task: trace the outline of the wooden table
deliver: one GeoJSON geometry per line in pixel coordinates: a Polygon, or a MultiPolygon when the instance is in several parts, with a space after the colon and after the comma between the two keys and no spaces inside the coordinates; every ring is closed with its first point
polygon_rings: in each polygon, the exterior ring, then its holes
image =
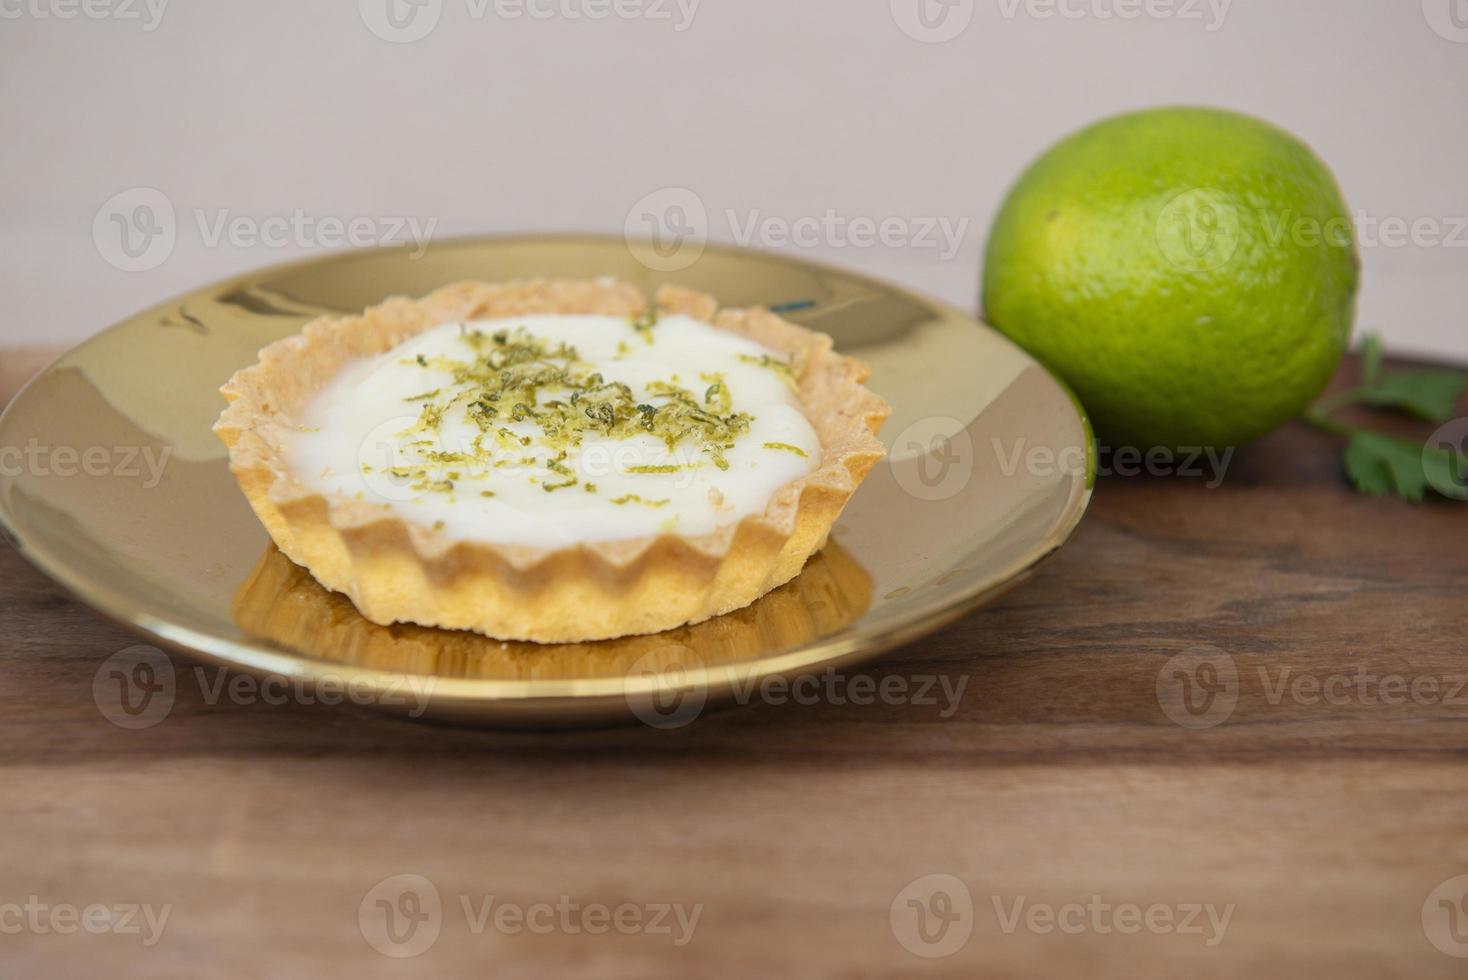
{"type": "Polygon", "coordinates": [[[1078,537],[1037,578],[998,604],[869,668],[871,676],[967,681],[955,712],[934,704],[763,704],[716,714],[686,729],[513,734],[419,726],[354,709],[230,702],[184,669],[173,714],[148,730],[124,731],[102,718],[90,693],[100,661],[137,640],[74,603],[8,549],[0,550],[0,787],[0,976],[516,976],[1035,976],[1465,977],[1468,963],[1436,948],[1468,937],[1465,876],[1468,861],[1468,507],[1365,499],[1343,486],[1337,440],[1296,423],[1237,456],[1219,488],[1191,478],[1104,478],[1078,537]],[[397,874],[428,878],[442,903],[436,942],[414,959],[391,959],[368,945],[359,918],[407,911],[397,874]],[[60,933],[55,908],[171,906],[162,935],[60,933]],[[599,904],[651,926],[660,905],[700,911],[691,939],[670,912],[657,929],[599,934],[599,904]],[[1214,702],[1179,715],[1178,685],[1213,680],[1214,702]],[[1237,684],[1185,658],[1203,644],[1230,658],[1237,684]],[[903,889],[928,875],[946,875],[947,900],[903,889]],[[918,957],[963,939],[948,958],[918,957]],[[517,909],[539,925],[514,930],[517,909]]]}

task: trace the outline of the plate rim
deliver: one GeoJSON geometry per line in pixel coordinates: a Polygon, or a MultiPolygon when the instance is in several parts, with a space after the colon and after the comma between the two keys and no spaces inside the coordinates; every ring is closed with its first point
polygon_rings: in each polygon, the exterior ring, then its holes
{"type": "MultiPolygon", "coordinates": [[[[69,572],[71,565],[24,538],[5,494],[0,496],[0,532],[23,559],[81,603],[116,624],[178,652],[257,676],[283,676],[316,684],[350,674],[352,683],[374,698],[402,691],[404,678],[430,678],[432,700],[461,705],[529,706],[566,700],[616,702],[671,689],[665,679],[651,675],[552,680],[438,677],[314,659],[253,640],[229,640],[132,609],[125,596],[106,585],[69,572]]],[[[978,316],[880,277],[782,253],[711,242],[704,249],[734,256],[754,254],[766,259],[869,282],[914,301],[935,306],[970,321],[1018,352],[1067,398],[1082,429],[1087,458],[1085,478],[1076,482],[1059,519],[1036,548],[984,581],[871,636],[819,639],[774,655],[745,662],[687,669],[672,689],[721,690],[733,683],[792,674],[813,666],[869,659],[935,633],[1020,584],[1058,553],[1078,530],[1094,493],[1098,454],[1094,430],[1087,411],[1071,387],[1042,362],[978,316]]],[[[154,310],[171,307],[191,297],[220,293],[271,273],[288,272],[373,251],[395,252],[398,247],[378,250],[342,250],[266,265],[180,293],[145,307],[76,343],[25,383],[0,412],[0,425],[13,409],[80,350],[154,310]]],[[[514,242],[626,244],[624,237],[586,233],[510,233],[456,236],[436,240],[434,245],[469,246],[485,243],[508,244],[514,242]]]]}

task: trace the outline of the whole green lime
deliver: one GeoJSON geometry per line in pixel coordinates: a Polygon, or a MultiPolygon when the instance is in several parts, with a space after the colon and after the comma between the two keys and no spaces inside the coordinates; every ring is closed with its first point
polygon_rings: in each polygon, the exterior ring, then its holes
{"type": "Polygon", "coordinates": [[[1259,437],[1299,414],[1331,378],[1348,343],[1354,317],[1359,265],[1352,222],[1331,172],[1302,142],[1278,128],[1241,114],[1202,108],[1162,108],[1105,120],[1056,144],[1025,172],[998,213],[987,248],[982,301],[987,320],[1068,380],[1087,408],[1102,439],[1114,447],[1227,447],[1259,437]]]}

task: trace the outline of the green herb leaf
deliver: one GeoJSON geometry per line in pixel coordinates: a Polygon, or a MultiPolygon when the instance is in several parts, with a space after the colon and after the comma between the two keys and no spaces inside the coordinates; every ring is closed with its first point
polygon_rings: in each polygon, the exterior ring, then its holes
{"type": "Polygon", "coordinates": [[[1363,382],[1365,386],[1370,387],[1375,386],[1378,380],[1384,353],[1383,343],[1379,335],[1374,333],[1369,333],[1363,338],[1360,353],[1363,363],[1363,382]]]}
{"type": "Polygon", "coordinates": [[[1373,496],[1396,495],[1414,503],[1422,502],[1429,484],[1424,462],[1424,448],[1413,443],[1367,431],[1359,431],[1352,438],[1345,452],[1344,460],[1347,474],[1358,490],[1373,496]]]}
{"type": "Polygon", "coordinates": [[[1362,393],[1362,401],[1377,407],[1401,410],[1423,419],[1440,423],[1451,420],[1455,416],[1457,402],[1468,382],[1468,377],[1456,371],[1427,370],[1394,372],[1369,385],[1362,393]]]}
{"type": "Polygon", "coordinates": [[[1468,376],[1452,370],[1407,370],[1383,374],[1384,351],[1380,338],[1372,333],[1363,338],[1360,354],[1363,361],[1363,385],[1325,398],[1303,416],[1305,420],[1321,428],[1350,438],[1344,457],[1346,474],[1359,491],[1376,496],[1395,495],[1415,503],[1423,501],[1429,487],[1449,499],[1468,500],[1468,438],[1456,446],[1448,440],[1462,435],[1444,436],[1447,428],[1425,446],[1412,441],[1391,437],[1333,418],[1331,413],[1346,406],[1362,404],[1406,412],[1419,418],[1438,423],[1449,422],[1457,413],[1457,404],[1468,384],[1468,376]]]}

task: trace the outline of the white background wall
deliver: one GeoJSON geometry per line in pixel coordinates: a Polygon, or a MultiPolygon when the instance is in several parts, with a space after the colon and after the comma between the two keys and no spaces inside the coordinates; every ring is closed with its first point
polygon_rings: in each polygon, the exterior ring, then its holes
{"type": "MultiPolygon", "coordinates": [[[[834,237],[792,251],[869,271],[973,308],[982,241],[1005,190],[1029,159],[1066,131],[1116,111],[1163,103],[1210,103],[1259,113],[1300,134],[1334,167],[1352,206],[1371,220],[1418,221],[1416,244],[1366,243],[1362,325],[1380,329],[1396,349],[1468,358],[1468,93],[1468,0],[957,0],[944,27],[963,31],[943,44],[914,39],[916,0],[698,0],[641,0],[643,14],[596,20],[566,16],[613,0],[426,0],[414,27],[437,26],[419,41],[393,44],[370,31],[388,0],[170,0],[21,0],[0,2],[0,344],[76,340],[145,305],[219,277],[320,249],[317,232],[289,233],[283,246],[208,241],[221,216],[257,224],[270,217],[365,218],[380,236],[400,217],[435,223],[436,235],[554,229],[620,233],[634,204],[660,187],[687,186],[706,205],[713,239],[729,240],[754,217],[940,218],[965,232],[956,253],[920,246],[845,247],[834,237]],[[177,215],[172,251],[141,256],[146,271],[120,271],[94,241],[93,220],[115,194],[137,186],[160,190],[177,215]],[[552,17],[509,16],[527,4],[552,17]]],[[[640,0],[615,0],[629,14],[640,0]]]]}

